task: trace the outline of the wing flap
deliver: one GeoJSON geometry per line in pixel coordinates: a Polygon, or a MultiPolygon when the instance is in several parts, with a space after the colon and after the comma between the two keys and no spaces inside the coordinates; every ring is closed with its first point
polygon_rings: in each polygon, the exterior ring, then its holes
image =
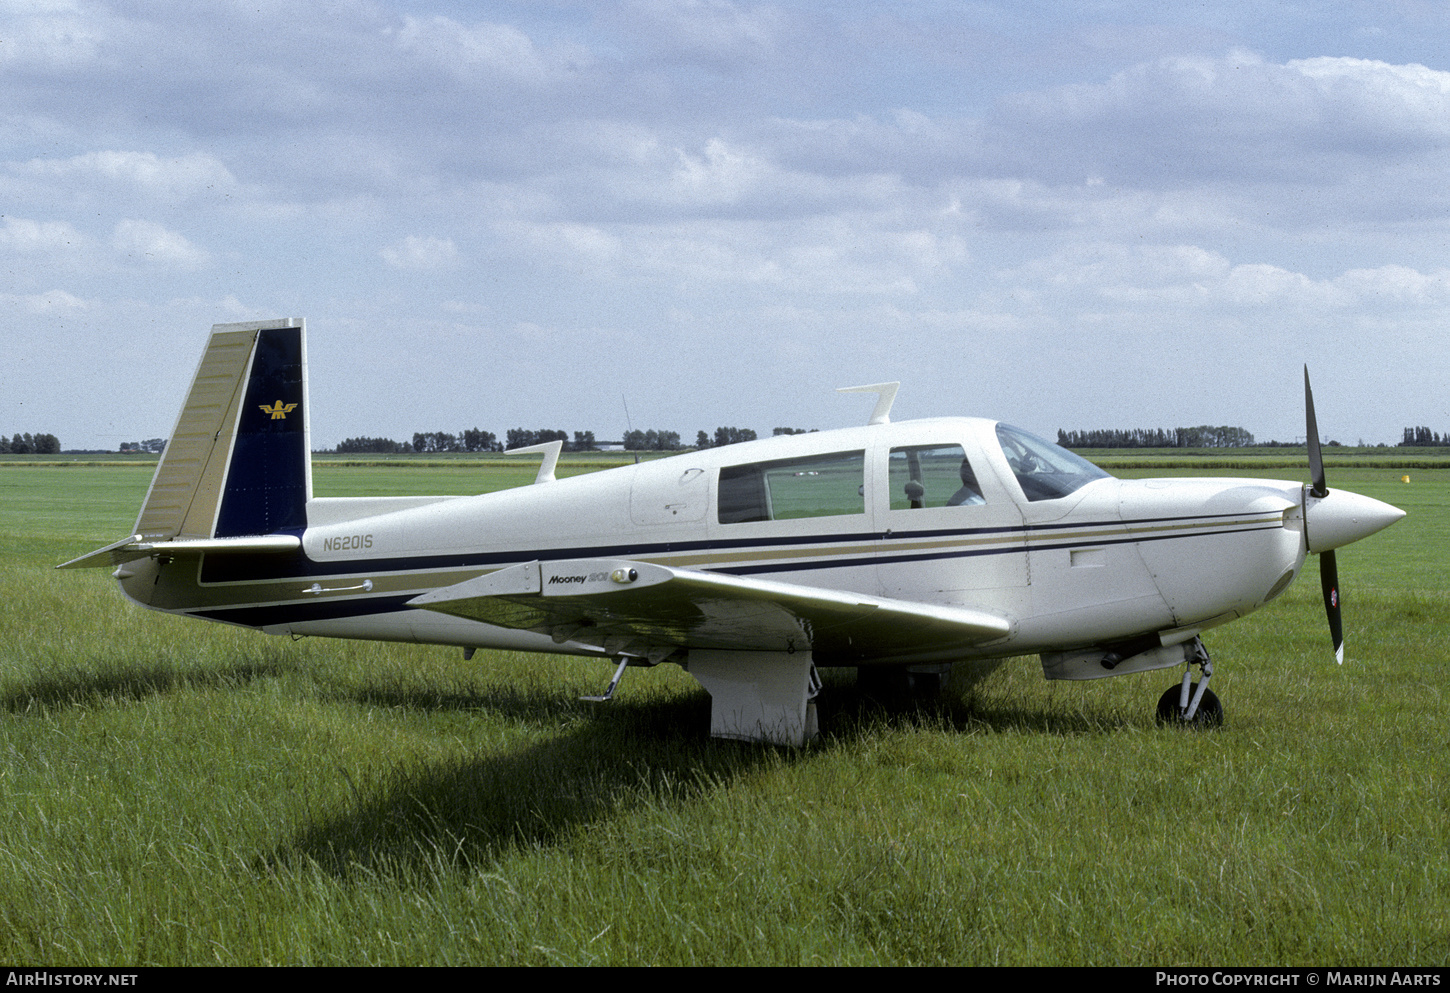
{"type": "Polygon", "coordinates": [[[856,660],[904,657],[968,649],[1005,638],[1012,630],[1011,620],[986,611],[906,601],[628,560],[587,559],[524,563],[416,597],[409,604],[499,626],[551,634],[556,642],[573,641],[614,653],[662,656],[677,647],[751,651],[812,650],[819,662],[845,664],[856,660]]]}

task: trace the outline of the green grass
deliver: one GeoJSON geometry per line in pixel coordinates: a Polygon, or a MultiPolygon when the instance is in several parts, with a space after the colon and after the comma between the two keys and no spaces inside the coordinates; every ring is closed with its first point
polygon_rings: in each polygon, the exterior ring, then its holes
{"type": "MultiPolygon", "coordinates": [[[[858,694],[844,674],[829,674],[818,744],[798,752],[708,740],[708,699],[678,667],[631,671],[612,704],[580,703],[609,679],[608,663],[482,651],[469,663],[447,648],[283,639],[151,613],[125,603],[102,571],[57,572],[49,567],[127,533],[151,475],[144,466],[0,470],[0,887],[0,960],[52,964],[1443,964],[1450,952],[1447,641],[1450,472],[1330,468],[1330,482],[1409,509],[1406,521],[1339,554],[1348,640],[1346,665],[1334,666],[1313,571],[1261,613],[1211,633],[1226,727],[1210,734],[1155,728],[1151,712],[1171,673],[1078,683],[1045,683],[1034,659],[1020,659],[935,701],[885,705],[858,694]]],[[[471,467],[317,466],[318,493],[479,492],[518,479],[518,471],[471,467]]]]}

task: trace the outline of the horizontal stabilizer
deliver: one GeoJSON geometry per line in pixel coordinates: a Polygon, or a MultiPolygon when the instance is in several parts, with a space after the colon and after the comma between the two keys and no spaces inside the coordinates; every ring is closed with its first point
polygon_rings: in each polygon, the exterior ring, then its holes
{"type": "Polygon", "coordinates": [[[234,538],[148,540],[138,533],[57,566],[56,568],[92,568],[117,566],[126,562],[158,555],[250,553],[278,553],[298,550],[301,546],[300,538],[290,535],[275,535],[234,538]]]}
{"type": "Polygon", "coordinates": [[[906,601],[627,560],[588,559],[524,563],[413,598],[410,605],[504,627],[550,634],[557,641],[590,645],[607,653],[662,658],[677,648],[749,651],[813,651],[818,664],[853,664],[859,660],[941,655],[1005,638],[1013,628],[1009,619],[985,611],[906,601]]]}

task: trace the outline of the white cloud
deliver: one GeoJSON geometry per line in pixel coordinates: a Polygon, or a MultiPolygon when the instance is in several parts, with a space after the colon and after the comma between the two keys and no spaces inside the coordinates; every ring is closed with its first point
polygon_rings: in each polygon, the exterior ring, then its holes
{"type": "Polygon", "coordinates": [[[624,254],[625,247],[622,239],[600,227],[586,224],[553,222],[547,223],[506,222],[496,225],[495,229],[508,240],[518,245],[522,250],[554,264],[571,269],[582,263],[597,270],[613,266],[624,254]]]}
{"type": "Polygon", "coordinates": [[[1386,164],[1432,150],[1442,154],[1450,138],[1450,74],[1417,65],[1397,66],[1369,60],[1325,57],[1277,64],[1251,52],[1235,51],[1221,57],[1181,56],[1140,64],[1118,72],[1105,83],[1082,83],[1022,93],[1003,100],[993,120],[999,152],[1030,174],[1061,180],[1091,176],[1152,186],[1203,179],[1335,182],[1349,173],[1344,157],[1386,164]]]}
{"type": "Polygon", "coordinates": [[[5,4],[3,40],[0,44],[0,63],[40,65],[52,67],[76,65],[93,59],[115,20],[105,10],[83,9],[82,4],[69,0],[33,0],[33,2],[5,4]]]}
{"type": "Polygon", "coordinates": [[[568,44],[552,50],[540,50],[526,33],[510,25],[487,22],[466,26],[442,15],[420,20],[408,15],[401,28],[391,32],[398,47],[403,51],[443,69],[458,78],[507,80],[531,86],[549,85],[592,61],[586,49],[568,44]]]}
{"type": "Polygon", "coordinates": [[[557,170],[536,177],[533,188],[549,191],[551,213],[566,212],[579,221],[604,216],[646,221],[719,217],[773,221],[792,217],[823,216],[845,211],[896,210],[919,195],[891,173],[826,174],[808,164],[803,167],[783,167],[775,157],[778,147],[767,141],[757,144],[712,135],[696,143],[670,142],[659,131],[591,124],[584,126],[572,124],[556,133],[557,145],[548,155],[557,170]]]}
{"type": "Polygon", "coordinates": [[[899,218],[868,215],[840,215],[778,222],[711,218],[654,224],[585,225],[556,223],[499,225],[498,231],[514,240],[520,253],[532,254],[545,262],[598,279],[616,279],[623,275],[651,280],[664,278],[695,286],[731,284],[768,290],[860,294],[914,294],[928,281],[964,263],[969,256],[964,241],[952,231],[902,225],[899,218]]]}
{"type": "Polygon", "coordinates": [[[43,222],[5,216],[3,225],[0,229],[0,248],[21,252],[37,252],[78,248],[84,243],[84,237],[66,222],[47,221],[43,222]]]}
{"type": "Polygon", "coordinates": [[[787,23],[786,17],[780,8],[770,5],[747,6],[722,0],[633,0],[626,8],[631,20],[639,25],[641,38],[652,45],[721,59],[726,58],[757,57],[774,49],[787,23]]]}
{"type": "Polygon", "coordinates": [[[1325,97],[1343,105],[1359,107],[1364,119],[1372,122],[1386,115],[1403,124],[1443,136],[1450,133],[1450,72],[1434,70],[1419,64],[1396,65],[1374,60],[1340,57],[1320,57],[1287,62],[1287,67],[1316,82],[1325,97]]]}
{"type": "Polygon", "coordinates": [[[1450,303],[1450,270],[1442,269],[1426,273],[1401,265],[1350,269],[1338,275],[1318,279],[1285,267],[1263,262],[1233,263],[1221,253],[1193,245],[1139,246],[1099,243],[1060,251],[999,274],[1003,282],[1016,286],[1021,293],[1062,292],[1078,300],[1097,298],[1123,305],[1179,309],[1193,312],[1270,307],[1286,311],[1297,310],[1443,306],[1450,303]]]}
{"type": "Polygon", "coordinates": [[[134,259],[185,269],[201,268],[209,259],[208,252],[193,245],[182,235],[154,222],[132,219],[123,219],[113,228],[112,247],[134,259]]]}
{"type": "MultiPolygon", "coordinates": [[[[1381,11],[1390,42],[1369,43],[1334,11],[1303,25],[1279,9],[1247,22],[1218,3],[1186,11],[1140,4],[1063,13],[1060,5],[910,4],[876,8],[752,0],[627,0],[614,4],[415,5],[357,0],[294,10],[278,3],[105,5],[102,0],[0,0],[0,113],[9,137],[1,172],[0,284],[7,306],[70,308],[89,300],[88,324],[149,334],[157,295],[198,293],[189,322],[307,311],[318,347],[339,329],[371,328],[402,294],[449,327],[474,314],[483,334],[518,326],[612,329],[645,340],[686,312],[680,350],[705,352],[729,327],[816,357],[810,375],[887,378],[846,362],[883,339],[878,365],[900,352],[929,368],[946,341],[977,341],[972,362],[1029,352],[1050,373],[1093,381],[1133,360],[1134,347],[1110,347],[1124,327],[1157,362],[1164,342],[1251,332],[1255,345],[1202,371],[1206,389],[1250,381],[1263,347],[1294,351],[1300,339],[1369,340],[1352,327],[1441,328],[1450,303],[1450,64],[1444,26],[1417,33],[1393,4],[1381,11]],[[409,278],[462,267],[488,271],[488,282],[409,278]],[[756,320],[765,311],[815,315],[815,322],[756,320]],[[218,300],[235,286],[248,306],[218,300]]],[[[1386,348],[1375,361],[1402,364],[1443,394],[1444,362],[1386,348]]],[[[580,343],[585,365],[618,375],[633,353],[580,343]]],[[[691,391],[723,375],[701,364],[691,391]]]]}
{"type": "Polygon", "coordinates": [[[0,294],[0,303],[7,307],[14,308],[28,314],[60,314],[75,313],[87,310],[90,306],[87,302],[63,290],[53,289],[44,293],[23,295],[9,294],[0,294]]]}
{"type": "Polygon", "coordinates": [[[1365,303],[1444,304],[1450,303],[1450,270],[1442,269],[1426,274],[1402,265],[1387,265],[1372,269],[1352,269],[1337,278],[1336,283],[1360,301],[1365,303]]]}
{"type": "Polygon", "coordinates": [[[676,149],[677,165],[670,177],[668,186],[670,198],[693,203],[731,203],[740,200],[766,179],[771,170],[763,160],[744,152],[733,149],[720,139],[712,138],[706,145],[703,155],[693,156],[676,149]]]}
{"type": "Polygon", "coordinates": [[[452,239],[430,237],[408,236],[398,243],[381,249],[380,255],[388,264],[400,269],[413,270],[426,270],[448,268],[458,263],[458,251],[452,239]]]}
{"type": "Polygon", "coordinates": [[[23,163],[12,163],[9,168],[14,172],[39,177],[50,177],[70,183],[78,182],[111,181],[123,183],[140,189],[151,196],[174,199],[194,195],[206,189],[229,189],[236,185],[235,178],[222,162],[207,153],[193,153],[178,157],[164,158],[150,152],[105,150],[90,152],[64,159],[32,159],[23,163]]]}
{"type": "Polygon", "coordinates": [[[1262,306],[1269,305],[1336,304],[1346,302],[1331,282],[1314,280],[1302,274],[1269,264],[1256,263],[1235,266],[1221,284],[1223,297],[1231,303],[1262,306]]]}

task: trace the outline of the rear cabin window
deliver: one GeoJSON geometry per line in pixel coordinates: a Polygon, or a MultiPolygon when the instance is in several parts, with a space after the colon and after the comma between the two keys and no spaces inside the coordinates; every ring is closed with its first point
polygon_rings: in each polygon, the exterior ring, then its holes
{"type": "Polygon", "coordinates": [[[860,514],[864,514],[864,451],[854,451],[726,467],[721,468],[718,487],[718,520],[723,524],[860,514]]]}
{"type": "Polygon", "coordinates": [[[975,474],[960,445],[897,447],[891,450],[889,464],[890,508],[894,510],[980,505],[984,502],[975,474]]]}

